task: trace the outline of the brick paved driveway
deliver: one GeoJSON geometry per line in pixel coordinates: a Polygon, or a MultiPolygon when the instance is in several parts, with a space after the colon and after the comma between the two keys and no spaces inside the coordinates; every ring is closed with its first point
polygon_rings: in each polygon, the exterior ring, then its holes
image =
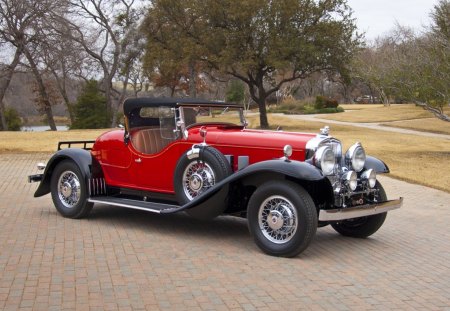
{"type": "Polygon", "coordinates": [[[37,199],[31,198],[37,184],[26,184],[26,175],[35,172],[35,163],[47,159],[47,155],[1,155],[0,162],[0,310],[32,309],[39,310],[55,309],[104,310],[148,309],[193,310],[239,309],[252,310],[347,309],[362,310],[411,309],[450,310],[450,194],[385,178],[383,182],[390,197],[406,196],[404,208],[390,213],[384,227],[370,239],[357,240],[340,236],[328,227],[319,229],[315,240],[301,256],[292,259],[276,258],[262,254],[253,243],[244,220],[226,217],[207,222],[194,220],[184,215],[159,215],[107,206],[95,207],[89,219],[77,220],[65,219],[57,214],[49,196],[37,199]]]}

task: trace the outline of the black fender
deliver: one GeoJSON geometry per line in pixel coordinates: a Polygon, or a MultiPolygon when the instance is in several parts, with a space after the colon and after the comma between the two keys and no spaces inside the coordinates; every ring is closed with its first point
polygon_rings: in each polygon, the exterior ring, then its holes
{"type": "Polygon", "coordinates": [[[364,170],[371,169],[375,170],[376,173],[381,174],[385,173],[389,173],[390,171],[387,165],[381,160],[377,158],[371,156],[367,156],[366,159],[364,170]]]}
{"type": "MultiPolygon", "coordinates": [[[[319,182],[325,180],[326,176],[317,168],[309,163],[296,161],[289,161],[278,159],[259,162],[248,166],[224,179],[193,200],[176,209],[171,209],[170,213],[176,212],[190,208],[197,207],[202,204],[208,205],[214,203],[214,197],[224,185],[248,179],[250,177],[265,174],[277,176],[286,176],[298,181],[313,182],[319,182]]],[[[323,183],[329,186],[327,192],[332,194],[332,188],[330,183],[323,183]]],[[[165,213],[163,210],[161,213],[165,213]]]]}
{"type": "Polygon", "coordinates": [[[51,192],[50,185],[51,177],[54,170],[58,163],[64,160],[69,159],[75,162],[79,168],[84,177],[87,185],[91,175],[92,157],[91,153],[87,150],[75,148],[71,148],[67,149],[64,149],[57,152],[51,157],[47,164],[41,181],[33,197],[39,197],[47,194],[51,192]]]}

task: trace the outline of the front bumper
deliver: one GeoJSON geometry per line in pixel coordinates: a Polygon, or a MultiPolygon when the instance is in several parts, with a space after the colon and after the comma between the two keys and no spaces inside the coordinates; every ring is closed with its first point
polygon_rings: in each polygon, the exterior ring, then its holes
{"type": "Polygon", "coordinates": [[[327,210],[320,210],[319,215],[319,221],[328,222],[362,217],[379,214],[392,210],[397,209],[401,207],[403,203],[403,198],[401,197],[397,200],[393,200],[375,204],[360,205],[355,207],[343,208],[327,210]]]}

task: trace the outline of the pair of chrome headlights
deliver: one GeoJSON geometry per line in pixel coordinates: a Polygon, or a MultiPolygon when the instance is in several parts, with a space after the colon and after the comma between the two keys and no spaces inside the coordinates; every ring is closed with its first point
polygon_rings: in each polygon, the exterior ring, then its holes
{"type": "MultiPolygon", "coordinates": [[[[330,146],[325,145],[318,148],[314,155],[313,161],[315,166],[322,170],[325,175],[333,175],[338,155],[337,156],[330,146]]],[[[351,167],[354,171],[359,172],[363,170],[365,163],[366,159],[366,155],[364,149],[360,143],[356,143],[348,149],[345,155],[345,163],[347,167],[351,167]]]]}
{"type": "MultiPolygon", "coordinates": [[[[366,154],[364,149],[360,143],[353,144],[345,154],[345,165],[349,170],[342,177],[343,180],[352,191],[356,189],[358,184],[358,178],[357,173],[361,172],[364,168],[366,160],[366,154]]],[[[335,172],[336,162],[338,157],[330,146],[322,146],[317,149],[314,155],[313,163],[326,175],[331,175],[335,172]]],[[[370,188],[374,188],[376,184],[376,172],[372,169],[368,169],[361,174],[361,180],[365,181],[370,188]]]]}

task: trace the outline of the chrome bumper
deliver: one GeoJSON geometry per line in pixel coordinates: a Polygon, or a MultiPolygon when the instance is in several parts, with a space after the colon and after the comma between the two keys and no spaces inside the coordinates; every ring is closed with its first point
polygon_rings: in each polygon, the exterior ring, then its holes
{"type": "Polygon", "coordinates": [[[323,221],[325,222],[332,221],[336,221],[355,218],[379,214],[392,210],[396,209],[401,207],[403,203],[403,198],[401,197],[397,200],[392,200],[377,204],[370,204],[353,207],[336,209],[328,210],[320,210],[319,215],[319,221],[323,221]]]}

